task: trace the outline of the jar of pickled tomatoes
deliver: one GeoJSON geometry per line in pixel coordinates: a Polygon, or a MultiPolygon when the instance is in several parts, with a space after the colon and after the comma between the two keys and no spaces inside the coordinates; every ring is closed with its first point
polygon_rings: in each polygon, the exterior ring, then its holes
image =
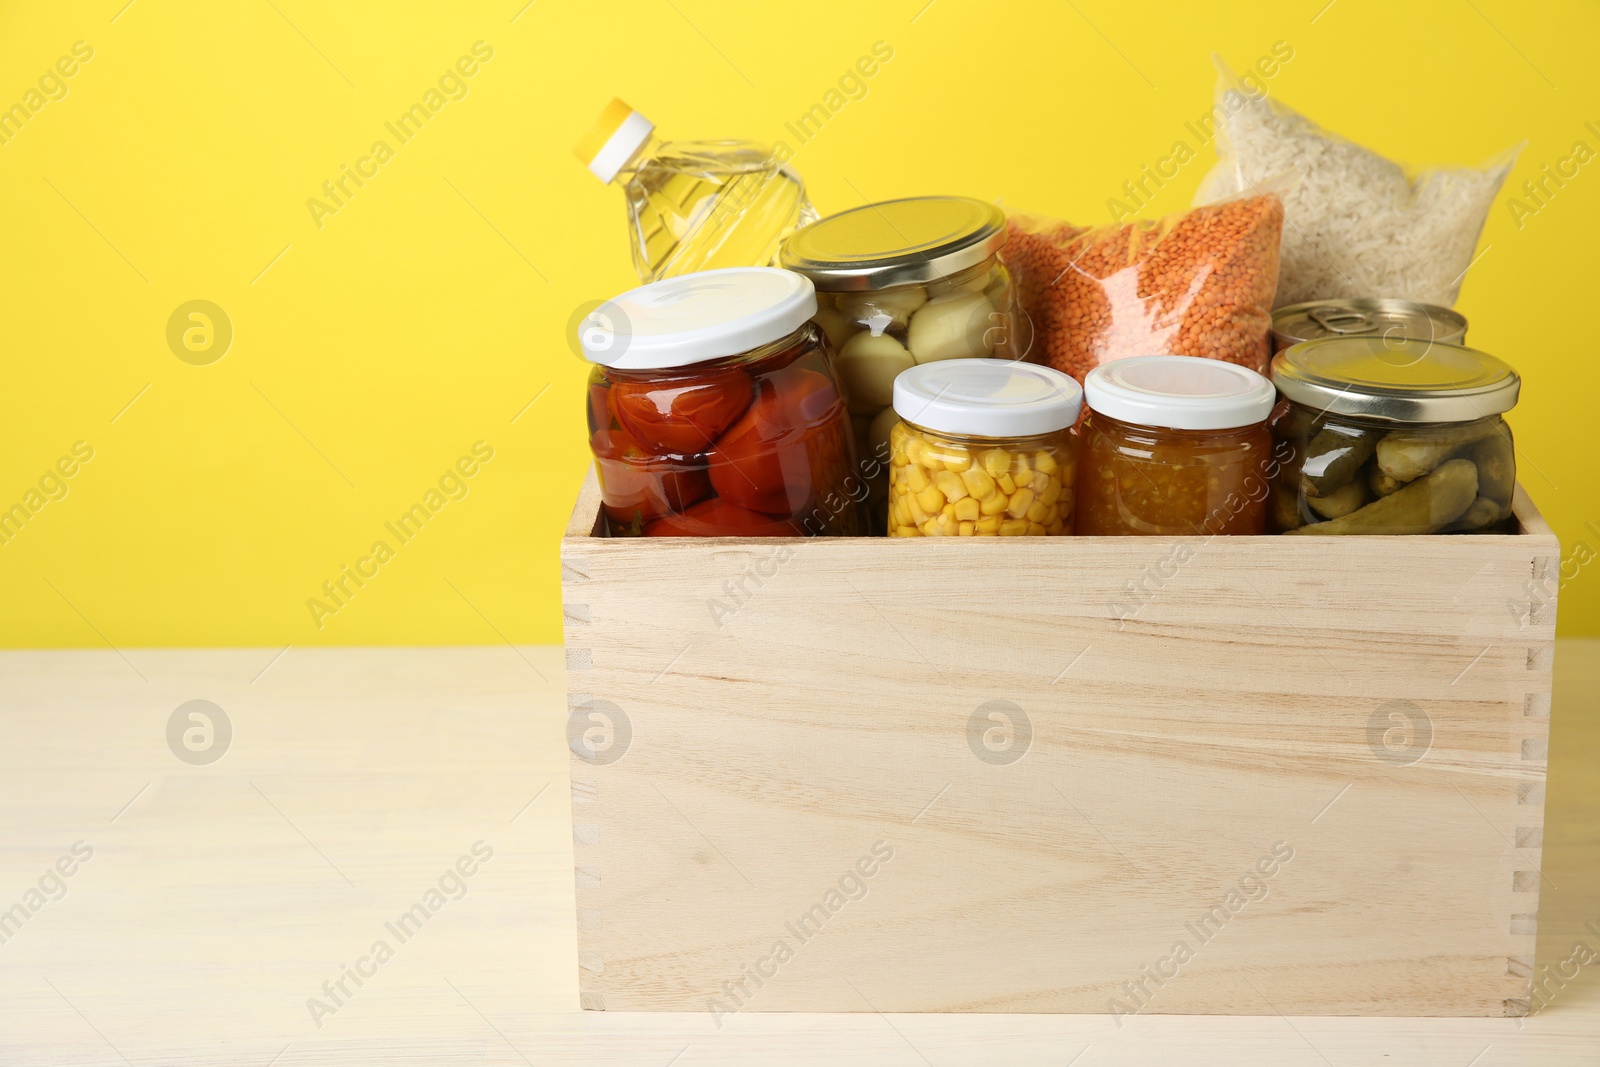
{"type": "Polygon", "coordinates": [[[1005,213],[992,203],[967,197],[927,196],[869,204],[824,218],[793,233],[780,248],[779,263],[810,278],[818,290],[819,320],[834,347],[853,422],[858,453],[870,477],[875,505],[884,496],[889,432],[897,420],[892,404],[895,376],[912,366],[959,358],[1013,358],[1014,286],[997,254],[1007,239],[1005,213]]]}
{"type": "Polygon", "coordinates": [[[1273,384],[1254,370],[1230,363],[1188,356],[1152,355],[1123,358],[1096,367],[1085,376],[1084,389],[1089,413],[1081,429],[1077,532],[1082,535],[1202,536],[1264,533],[1272,481],[1273,443],[1266,423],[1276,402],[1273,384]]]}
{"type": "Polygon", "coordinates": [[[1073,378],[1047,367],[1001,360],[972,359],[944,361],[903,371],[894,382],[894,410],[900,419],[891,430],[887,532],[892,537],[1065,535],[1072,533],[1076,450],[1071,428],[1081,411],[1082,391],[1073,378]]]}
{"type": "Polygon", "coordinates": [[[593,364],[587,396],[590,441],[610,536],[799,536],[860,534],[864,485],[856,474],[847,406],[825,338],[813,319],[817,306],[813,287],[805,277],[779,268],[726,268],[684,275],[641,286],[599,306],[579,326],[581,350],[593,364]]]}

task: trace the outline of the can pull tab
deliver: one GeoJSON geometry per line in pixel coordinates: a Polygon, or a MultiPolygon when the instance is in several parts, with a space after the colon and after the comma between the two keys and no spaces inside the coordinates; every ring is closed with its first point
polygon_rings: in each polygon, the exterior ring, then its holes
{"type": "Polygon", "coordinates": [[[1376,328],[1376,323],[1359,310],[1346,307],[1323,307],[1310,310],[1307,317],[1331,333],[1339,335],[1365,334],[1373,332],[1376,328]]]}

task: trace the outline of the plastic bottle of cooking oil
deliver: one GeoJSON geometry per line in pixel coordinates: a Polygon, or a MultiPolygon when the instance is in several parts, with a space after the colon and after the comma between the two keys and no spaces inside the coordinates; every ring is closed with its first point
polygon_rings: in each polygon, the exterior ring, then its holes
{"type": "Polygon", "coordinates": [[[611,102],[593,129],[574,150],[599,180],[623,184],[630,219],[633,261],[643,282],[719,267],[770,265],[784,236],[819,217],[806,196],[803,181],[766,146],[741,140],[664,142],[654,136],[654,124],[619,98],[611,102]]]}

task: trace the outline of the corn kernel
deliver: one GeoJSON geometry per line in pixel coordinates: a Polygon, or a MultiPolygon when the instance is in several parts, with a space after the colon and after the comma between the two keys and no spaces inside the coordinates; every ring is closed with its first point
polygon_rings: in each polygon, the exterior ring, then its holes
{"type": "Polygon", "coordinates": [[[1035,469],[1046,474],[1055,474],[1059,469],[1059,465],[1054,455],[1049,451],[1043,450],[1035,454],[1033,464],[1035,469]]]}
{"type": "Polygon", "coordinates": [[[1027,534],[1031,536],[1041,536],[1046,535],[1047,529],[1043,524],[1035,522],[1029,522],[1027,525],[1027,534]]]}
{"type": "Polygon", "coordinates": [[[971,521],[962,521],[959,525],[959,536],[975,536],[975,523],[971,521]]]}
{"type": "Polygon", "coordinates": [[[955,517],[963,522],[976,520],[980,517],[981,511],[979,501],[969,495],[955,503],[954,508],[955,517]]]}
{"type": "Polygon", "coordinates": [[[1053,506],[1061,496],[1061,485],[1054,477],[1044,476],[1044,487],[1034,486],[1038,492],[1038,499],[1048,506],[1053,506]]]}
{"type": "Polygon", "coordinates": [[[916,495],[907,495],[904,499],[913,523],[920,528],[928,519],[928,514],[921,506],[916,495]]]}
{"type": "Polygon", "coordinates": [[[1029,524],[1025,519],[1007,519],[1000,524],[999,536],[1021,536],[1027,534],[1029,524]]]}
{"type": "Polygon", "coordinates": [[[895,532],[895,536],[900,537],[910,537],[919,536],[920,532],[915,526],[907,525],[901,525],[896,528],[895,532]]]}
{"type": "Polygon", "coordinates": [[[1035,472],[1029,469],[1023,469],[1016,471],[1013,475],[1013,481],[1019,486],[1032,486],[1035,476],[1035,472]]]}
{"type": "Polygon", "coordinates": [[[940,470],[933,475],[933,482],[949,501],[958,501],[970,495],[962,477],[948,470],[940,470]]]}
{"type": "Polygon", "coordinates": [[[977,535],[993,536],[998,534],[1002,520],[999,515],[979,519],[975,524],[977,535]]]}
{"type": "Polygon", "coordinates": [[[907,484],[913,493],[920,493],[927,489],[931,483],[925,470],[920,465],[913,465],[907,469],[906,474],[907,484]]]}
{"type": "Polygon", "coordinates": [[[1009,473],[1003,473],[996,477],[996,483],[1001,492],[1009,497],[1016,492],[1017,487],[1012,477],[1009,473]]]}
{"type": "Polygon", "coordinates": [[[1051,523],[1047,525],[1046,531],[1047,535],[1058,536],[1065,533],[1065,525],[1063,520],[1058,517],[1051,523]]]}
{"type": "Polygon", "coordinates": [[[1026,515],[1030,522],[1034,523],[1043,524],[1054,517],[1054,510],[1036,499],[1028,509],[1026,515]]]}
{"type": "Polygon", "coordinates": [[[982,457],[983,469],[992,477],[997,477],[1008,472],[1011,466],[1011,458],[1008,453],[1000,449],[992,449],[985,452],[982,457]]]}
{"type": "Polygon", "coordinates": [[[994,490],[994,479],[983,470],[975,466],[960,474],[961,479],[972,496],[981,499],[987,497],[994,490]]]}
{"type": "Polygon", "coordinates": [[[1025,517],[1035,500],[1035,495],[1032,489],[1026,488],[1021,488],[1011,495],[1005,513],[1014,519],[1021,519],[1025,517]]]}
{"type": "Polygon", "coordinates": [[[1007,495],[999,492],[994,492],[980,501],[980,511],[984,516],[997,515],[1005,510],[1009,502],[1007,495]]]}

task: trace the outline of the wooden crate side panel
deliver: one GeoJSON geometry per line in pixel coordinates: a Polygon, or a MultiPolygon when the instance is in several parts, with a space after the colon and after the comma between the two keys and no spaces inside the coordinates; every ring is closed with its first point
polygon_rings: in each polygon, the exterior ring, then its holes
{"type": "Polygon", "coordinates": [[[1085,539],[1056,554],[1013,543],[644,543],[572,537],[563,551],[573,707],[620,709],[632,733],[626,754],[610,763],[574,758],[574,825],[583,1005],[596,1009],[955,1010],[1500,1014],[1525,1008],[1531,969],[1554,612],[1533,611],[1526,588],[1556,557],[1553,538],[1454,538],[1447,557],[1421,539],[1335,544],[1313,554],[1299,541],[1200,544],[1164,577],[1170,544],[1085,539]],[[986,762],[973,748],[972,713],[992,699],[1024,709],[1032,735],[1016,763],[986,762]],[[1209,941],[1202,918],[1280,841],[1295,852],[1209,941]],[[834,888],[844,902],[814,934],[802,923],[834,888]],[[894,858],[869,861],[879,842],[894,858]]]}

